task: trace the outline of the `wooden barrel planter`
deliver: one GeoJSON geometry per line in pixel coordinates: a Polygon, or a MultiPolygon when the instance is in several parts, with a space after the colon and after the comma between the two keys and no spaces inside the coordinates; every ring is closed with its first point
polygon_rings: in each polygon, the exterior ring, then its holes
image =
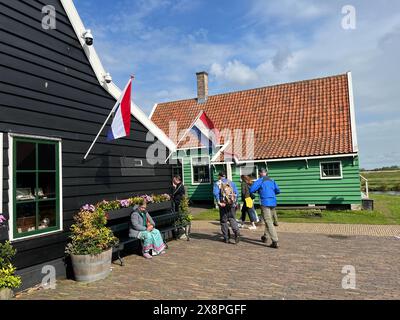
{"type": "Polygon", "coordinates": [[[0,289],[0,300],[9,300],[13,298],[14,294],[12,289],[7,288],[4,288],[0,289]]]}
{"type": "Polygon", "coordinates": [[[71,254],[71,258],[75,279],[76,281],[85,282],[91,282],[99,280],[106,278],[109,274],[111,270],[112,248],[100,254],[96,255],[77,255],[71,254]]]}

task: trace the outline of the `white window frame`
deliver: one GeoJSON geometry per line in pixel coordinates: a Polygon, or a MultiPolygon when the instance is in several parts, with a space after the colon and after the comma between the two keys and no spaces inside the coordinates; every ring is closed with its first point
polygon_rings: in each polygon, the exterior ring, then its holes
{"type": "Polygon", "coordinates": [[[193,156],[190,158],[191,172],[191,184],[194,185],[210,185],[211,183],[212,177],[210,160],[210,156],[208,155],[201,155],[197,156],[193,156]],[[208,158],[208,162],[210,181],[208,182],[199,182],[201,183],[194,182],[194,177],[193,162],[193,158],[208,158]]]}
{"type": "Polygon", "coordinates": [[[24,241],[28,239],[44,237],[50,235],[63,231],[63,197],[62,164],[62,139],[51,137],[40,136],[20,134],[9,133],[8,136],[8,146],[9,144],[8,153],[9,164],[8,168],[9,180],[8,178],[9,185],[8,194],[9,202],[8,200],[9,222],[9,238],[10,242],[17,242],[24,241]],[[15,238],[13,233],[14,229],[14,203],[13,190],[14,186],[13,175],[13,169],[14,164],[13,161],[14,143],[13,138],[28,138],[38,140],[57,141],[59,144],[59,195],[60,198],[59,200],[60,218],[59,229],[28,236],[15,238]]]}
{"type": "Polygon", "coordinates": [[[342,161],[338,160],[334,161],[321,161],[320,164],[320,179],[323,180],[336,180],[343,179],[343,174],[342,161]],[[340,176],[330,177],[324,177],[322,174],[322,165],[324,164],[328,164],[330,163],[339,163],[340,171],[340,176]]]}
{"type": "Polygon", "coordinates": [[[0,213],[4,213],[3,210],[3,151],[4,153],[3,146],[3,134],[4,133],[0,132],[0,213]]]}

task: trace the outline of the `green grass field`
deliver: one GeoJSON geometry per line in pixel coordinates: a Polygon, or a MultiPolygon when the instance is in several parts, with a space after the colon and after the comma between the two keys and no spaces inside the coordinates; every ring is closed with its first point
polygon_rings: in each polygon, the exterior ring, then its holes
{"type": "Polygon", "coordinates": [[[369,189],[371,191],[400,191],[400,170],[396,170],[392,171],[387,171],[365,172],[361,172],[361,175],[368,179],[369,189]]]}
{"type": "MultiPolygon", "coordinates": [[[[381,224],[385,225],[396,224],[400,224],[400,196],[382,195],[372,195],[371,198],[374,199],[374,211],[323,211],[320,213],[310,210],[278,210],[279,221],[290,222],[326,223],[362,224],[381,224]]],[[[214,209],[209,209],[194,216],[194,220],[219,220],[219,215],[218,210],[214,209]]],[[[237,218],[241,217],[239,212],[238,212],[237,218]]],[[[260,209],[256,211],[260,214],[260,209]]]]}

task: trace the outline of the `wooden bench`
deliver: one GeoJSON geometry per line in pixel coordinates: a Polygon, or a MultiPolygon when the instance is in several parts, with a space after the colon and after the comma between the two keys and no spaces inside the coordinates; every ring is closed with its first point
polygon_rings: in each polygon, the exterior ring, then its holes
{"type": "MultiPolygon", "coordinates": [[[[172,230],[174,239],[176,240],[178,233],[178,229],[185,228],[185,234],[188,241],[190,240],[189,236],[190,230],[190,224],[186,223],[179,224],[175,224],[179,217],[179,214],[175,212],[164,214],[152,217],[155,223],[156,227],[161,233],[168,249],[168,245],[166,242],[166,233],[172,230]]],[[[122,256],[121,258],[121,253],[125,248],[126,245],[134,243],[141,245],[141,241],[138,239],[129,237],[129,222],[125,221],[124,222],[112,225],[109,227],[113,232],[115,236],[119,239],[119,244],[113,248],[113,253],[116,253],[121,266],[125,265],[122,256]]]]}

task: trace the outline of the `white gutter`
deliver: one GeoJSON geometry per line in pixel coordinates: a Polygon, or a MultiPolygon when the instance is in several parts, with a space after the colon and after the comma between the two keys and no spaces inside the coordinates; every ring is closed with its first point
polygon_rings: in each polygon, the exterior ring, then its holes
{"type": "MultiPolygon", "coordinates": [[[[95,50],[94,46],[87,46],[82,36],[86,29],[72,0],[60,0],[62,5],[64,8],[83,49],[88,59],[100,85],[112,96],[117,100],[118,100],[121,94],[121,89],[116,86],[113,82],[108,85],[104,80],[104,76],[106,72],[95,50]]],[[[176,150],[176,146],[172,140],[148,118],[144,112],[132,101],[131,106],[131,114],[140,122],[162,143],[172,152],[176,150]]]]}
{"type": "Polygon", "coordinates": [[[351,128],[352,138],[352,146],[353,152],[358,152],[358,146],[357,137],[356,126],[355,113],[354,100],[353,91],[352,76],[351,72],[347,72],[348,84],[349,97],[350,109],[351,128]]]}
{"type": "MultiPolygon", "coordinates": [[[[355,157],[359,155],[356,153],[350,153],[348,154],[341,154],[333,155],[317,156],[303,157],[283,158],[266,159],[260,160],[243,160],[238,162],[238,164],[255,163],[275,162],[284,161],[308,160],[315,159],[337,158],[346,157],[355,157]]],[[[212,164],[223,164],[228,163],[232,164],[234,162],[212,162],[212,164]]]]}

